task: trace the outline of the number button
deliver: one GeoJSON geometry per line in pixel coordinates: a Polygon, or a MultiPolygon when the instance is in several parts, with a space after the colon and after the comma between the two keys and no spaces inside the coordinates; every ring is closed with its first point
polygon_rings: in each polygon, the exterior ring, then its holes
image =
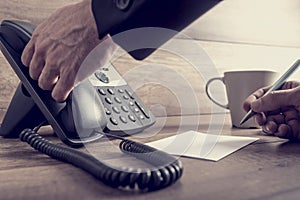
{"type": "Polygon", "coordinates": [[[102,89],[98,89],[98,92],[102,95],[104,95],[102,96],[106,95],[106,92],[101,88],[102,89]]]}
{"type": "Polygon", "coordinates": [[[119,114],[120,112],[120,111],[117,107],[113,106],[112,109],[115,113],[119,114]]]}
{"type": "Polygon", "coordinates": [[[129,112],[129,111],[128,107],[123,105],[122,107],[121,105],[121,109],[125,112],[129,112]]]}
{"type": "Polygon", "coordinates": [[[128,95],[131,99],[134,99],[133,94],[133,93],[127,90],[125,90],[128,95]]]}
{"type": "Polygon", "coordinates": [[[145,119],[144,115],[139,115],[139,117],[142,121],[143,120],[145,119]]]}
{"type": "Polygon", "coordinates": [[[108,97],[106,97],[105,100],[108,104],[112,104],[112,100],[108,97]]]}
{"type": "Polygon", "coordinates": [[[113,89],[110,88],[106,90],[112,95],[116,94],[115,93],[113,90],[113,89]]]}
{"type": "Polygon", "coordinates": [[[117,103],[121,104],[122,102],[120,98],[118,97],[116,97],[114,98],[117,103]]]}
{"type": "Polygon", "coordinates": [[[133,122],[137,121],[136,120],[136,119],[133,115],[129,114],[131,115],[128,115],[128,118],[133,122]]]}
{"type": "Polygon", "coordinates": [[[128,122],[126,118],[122,116],[119,117],[122,122],[126,124],[128,122]]]}
{"type": "Polygon", "coordinates": [[[135,106],[134,111],[135,113],[139,113],[141,111],[136,107],[135,106]]]}
{"type": "Polygon", "coordinates": [[[125,95],[122,97],[126,100],[128,100],[130,98],[126,95],[125,95]]]}
{"type": "Polygon", "coordinates": [[[110,118],[111,123],[115,125],[118,125],[118,121],[114,118],[110,118]]]}
{"type": "Polygon", "coordinates": [[[105,107],[105,112],[107,115],[111,115],[111,111],[109,109],[105,107]]]}

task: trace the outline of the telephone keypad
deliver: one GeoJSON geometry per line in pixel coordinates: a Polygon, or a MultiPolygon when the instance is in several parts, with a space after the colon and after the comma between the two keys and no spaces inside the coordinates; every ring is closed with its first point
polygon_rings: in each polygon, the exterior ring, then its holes
{"type": "Polygon", "coordinates": [[[154,122],[154,115],[151,119],[148,109],[144,106],[142,102],[139,98],[131,89],[127,84],[122,86],[98,86],[98,93],[103,103],[104,103],[106,116],[109,122],[107,126],[107,132],[122,132],[130,134],[143,130],[144,128],[153,124],[154,122]]]}

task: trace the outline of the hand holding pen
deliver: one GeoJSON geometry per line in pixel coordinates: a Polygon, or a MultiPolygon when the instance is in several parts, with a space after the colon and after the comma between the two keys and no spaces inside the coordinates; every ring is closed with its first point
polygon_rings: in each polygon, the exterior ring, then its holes
{"type": "MultiPolygon", "coordinates": [[[[272,86],[264,95],[265,96],[269,94],[271,92],[280,89],[283,85],[284,83],[287,79],[300,65],[300,59],[299,59],[275,82],[272,86]]],[[[252,110],[251,108],[241,121],[240,124],[242,124],[249,120],[252,117],[257,113],[252,110]]]]}
{"type": "Polygon", "coordinates": [[[255,115],[257,123],[262,126],[263,130],[268,133],[274,134],[281,137],[292,139],[298,139],[298,135],[300,135],[300,122],[299,118],[300,98],[300,82],[291,81],[286,83],[285,81],[300,65],[300,59],[293,65],[288,69],[286,73],[281,76],[278,81],[275,82],[273,86],[259,89],[248,97],[244,102],[244,110],[249,111],[242,121],[246,122],[245,121],[254,115],[255,115]],[[267,116],[266,118],[263,118],[261,114],[262,112],[266,112],[267,116]]]}

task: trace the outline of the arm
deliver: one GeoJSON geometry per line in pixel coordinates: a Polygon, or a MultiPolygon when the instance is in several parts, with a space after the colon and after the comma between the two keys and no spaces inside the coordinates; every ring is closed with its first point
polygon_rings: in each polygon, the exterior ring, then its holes
{"type": "MultiPolygon", "coordinates": [[[[136,59],[143,59],[153,52],[156,49],[148,50],[150,49],[130,52],[130,47],[132,42],[127,39],[131,37],[126,34],[126,40],[116,36],[122,32],[138,28],[147,27],[159,27],[172,30],[173,34],[167,31],[159,33],[159,37],[155,37],[155,35],[150,34],[141,39],[145,39],[152,40],[155,47],[158,47],[164,43],[191,23],[218,3],[221,0],[113,0],[115,1],[92,0],[92,8],[98,30],[99,37],[101,38],[107,34],[111,35],[116,43],[126,50],[136,59]]],[[[132,40],[136,39],[133,35],[132,40]]]]}
{"type": "MultiPolygon", "coordinates": [[[[77,73],[81,64],[91,50],[111,36],[115,42],[126,50],[134,57],[138,59],[142,59],[146,57],[175,34],[165,33],[167,34],[146,35],[148,36],[140,35],[140,40],[148,40],[155,43],[155,47],[146,49],[142,47],[134,51],[130,51],[131,44],[136,43],[136,38],[132,36],[132,41],[128,41],[128,37],[124,38],[115,36],[124,31],[136,28],[147,27],[159,27],[171,29],[177,31],[181,30],[217,3],[220,0],[132,0],[84,0],[81,2],[64,7],[58,10],[37,27],[33,34],[32,38],[24,50],[22,56],[22,61],[24,65],[29,67],[30,76],[34,79],[38,81],[40,87],[45,90],[52,90],[52,97],[59,102],[64,101],[72,90],[75,84],[77,73]],[[122,5],[123,1],[127,6],[122,5]]],[[[115,48],[112,42],[109,47],[99,54],[100,60],[104,63],[109,60],[110,56],[115,48]]],[[[94,66],[92,68],[85,71],[92,71],[94,66]]]]}

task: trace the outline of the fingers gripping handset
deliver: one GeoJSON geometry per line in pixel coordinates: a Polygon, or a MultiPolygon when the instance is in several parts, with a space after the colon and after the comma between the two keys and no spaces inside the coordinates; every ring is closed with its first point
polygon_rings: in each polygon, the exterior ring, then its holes
{"type": "Polygon", "coordinates": [[[29,71],[21,62],[21,54],[30,37],[34,27],[30,24],[13,21],[3,21],[0,27],[0,44],[1,50],[21,81],[12,100],[0,128],[0,135],[4,137],[20,137],[21,141],[26,142],[35,149],[55,159],[69,163],[88,172],[107,185],[115,188],[136,189],[147,191],[158,190],[169,186],[176,182],[182,175],[183,170],[181,161],[164,152],[140,143],[114,135],[138,133],[155,122],[155,118],[111,64],[99,70],[76,86],[66,102],[58,103],[51,97],[51,92],[40,89],[37,82],[30,78],[29,71]],[[130,167],[125,171],[113,168],[89,154],[59,144],[55,144],[41,137],[37,132],[39,128],[45,121],[49,123],[62,141],[73,147],[80,147],[85,143],[97,140],[107,133],[111,137],[121,140],[119,147],[122,152],[152,165],[155,169],[149,168],[143,169],[130,167]]]}
{"type": "Polygon", "coordinates": [[[21,62],[21,55],[24,48],[30,39],[35,27],[31,24],[19,21],[10,21],[6,20],[1,23],[0,30],[0,46],[3,54],[10,64],[21,81],[20,85],[17,89],[2,123],[0,131],[0,135],[4,137],[16,137],[24,128],[32,128],[46,120],[52,127],[54,131],[62,141],[71,146],[81,146],[83,143],[93,141],[101,137],[103,133],[111,133],[121,135],[137,133],[141,131],[155,123],[155,118],[139,98],[111,64],[97,71],[76,87],[73,92],[65,102],[61,103],[56,102],[51,96],[50,91],[45,91],[39,88],[37,81],[30,78],[29,71],[21,62]]]}
{"type": "Polygon", "coordinates": [[[20,137],[21,141],[26,142],[37,150],[55,159],[69,163],[88,172],[101,181],[113,188],[138,189],[145,191],[159,190],[175,183],[182,175],[183,170],[181,162],[177,159],[166,153],[140,143],[129,140],[115,135],[120,134],[138,133],[155,122],[154,117],[111,64],[99,70],[76,86],[66,102],[58,103],[52,99],[50,91],[45,91],[40,89],[37,82],[30,78],[28,68],[21,63],[21,54],[26,44],[29,40],[34,27],[27,23],[11,21],[3,21],[0,27],[0,49],[22,82],[17,89],[0,128],[0,135],[4,137],[20,137]],[[49,123],[62,141],[73,147],[79,147],[88,142],[95,141],[107,133],[112,137],[121,140],[119,147],[122,152],[140,159],[157,169],[140,169],[128,168],[128,171],[119,170],[109,166],[89,154],[48,141],[37,133],[39,126],[46,121],[49,123]]]}

